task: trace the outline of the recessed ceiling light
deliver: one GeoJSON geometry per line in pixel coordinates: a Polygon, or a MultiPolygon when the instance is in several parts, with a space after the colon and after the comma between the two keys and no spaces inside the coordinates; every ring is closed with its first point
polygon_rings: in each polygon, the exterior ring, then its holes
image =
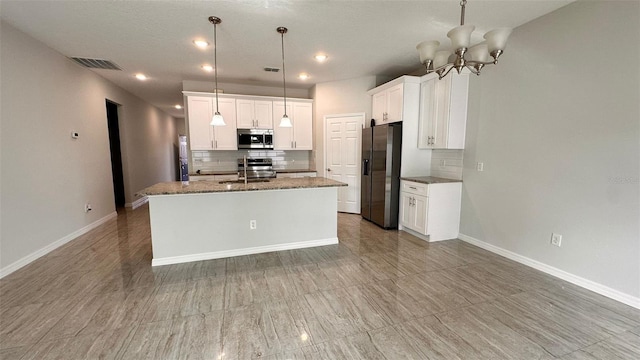
{"type": "Polygon", "coordinates": [[[315,60],[319,62],[323,62],[327,60],[328,56],[324,54],[318,54],[314,56],[315,60]]]}
{"type": "Polygon", "coordinates": [[[134,76],[139,80],[143,81],[148,79],[147,76],[141,73],[139,73],[134,76]]]}
{"type": "Polygon", "coordinates": [[[302,73],[298,75],[298,78],[302,80],[305,80],[309,78],[309,75],[305,73],[302,73]]]}
{"type": "Polygon", "coordinates": [[[203,40],[194,40],[193,42],[195,46],[201,49],[206,49],[209,45],[209,43],[207,41],[203,40]]]}
{"type": "Polygon", "coordinates": [[[182,109],[182,106],[178,104],[174,106],[176,107],[174,108],[178,109],[182,109]]]}
{"type": "Polygon", "coordinates": [[[202,65],[202,69],[208,72],[212,72],[214,70],[213,67],[214,66],[208,65],[202,65]]]}

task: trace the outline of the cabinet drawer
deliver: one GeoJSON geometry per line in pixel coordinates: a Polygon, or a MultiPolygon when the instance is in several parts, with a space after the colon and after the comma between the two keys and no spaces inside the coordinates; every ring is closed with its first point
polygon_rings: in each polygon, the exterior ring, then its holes
{"type": "Polygon", "coordinates": [[[402,180],[401,183],[401,191],[418,195],[428,196],[428,184],[425,184],[402,180]]]}

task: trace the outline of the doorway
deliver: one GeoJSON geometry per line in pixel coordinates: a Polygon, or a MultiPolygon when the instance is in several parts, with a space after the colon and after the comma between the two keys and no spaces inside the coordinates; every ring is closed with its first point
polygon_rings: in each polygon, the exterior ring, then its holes
{"type": "Polygon", "coordinates": [[[362,131],[365,119],[365,113],[349,114],[328,115],[324,117],[325,123],[325,145],[325,177],[348,184],[348,187],[338,187],[338,212],[360,214],[361,180],[361,163],[362,131]]]}
{"type": "Polygon", "coordinates": [[[123,208],[125,205],[125,195],[121,149],[119,126],[118,111],[119,105],[106,99],[106,107],[108,127],[111,161],[112,175],[115,205],[116,209],[123,208]]]}

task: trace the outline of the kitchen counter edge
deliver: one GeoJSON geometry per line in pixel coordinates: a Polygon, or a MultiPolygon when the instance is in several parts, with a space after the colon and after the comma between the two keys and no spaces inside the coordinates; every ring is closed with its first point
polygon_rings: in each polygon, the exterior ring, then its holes
{"type": "Polygon", "coordinates": [[[173,195],[190,194],[215,193],[251,191],[277,190],[294,189],[305,189],[329,187],[337,187],[348,186],[348,184],[321,177],[306,177],[304,178],[290,178],[272,179],[268,182],[242,183],[232,183],[222,184],[218,181],[205,180],[192,182],[188,185],[183,185],[182,182],[169,182],[159,183],[139,191],[136,195],[141,196],[173,195]]]}
{"type": "Polygon", "coordinates": [[[423,176],[421,177],[401,177],[400,179],[402,180],[409,181],[426,184],[450,183],[462,182],[462,180],[444,178],[429,176],[423,176]]]}

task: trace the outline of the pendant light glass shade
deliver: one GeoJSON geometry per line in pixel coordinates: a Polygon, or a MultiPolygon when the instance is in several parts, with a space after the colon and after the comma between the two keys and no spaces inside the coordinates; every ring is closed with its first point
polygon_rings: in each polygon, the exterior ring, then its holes
{"type": "Polygon", "coordinates": [[[433,60],[437,49],[440,44],[438,41],[426,41],[419,43],[416,47],[419,53],[420,58],[420,62],[424,64],[428,60],[433,60]]]}
{"type": "Polygon", "coordinates": [[[499,28],[490,31],[485,34],[484,37],[487,40],[488,50],[490,53],[498,50],[505,50],[506,42],[512,30],[511,28],[499,28]]]}
{"type": "Polygon", "coordinates": [[[446,34],[451,40],[452,48],[455,49],[464,48],[468,48],[470,44],[471,33],[475,30],[475,26],[471,25],[462,25],[453,29],[446,34]]]}
{"type": "Polygon", "coordinates": [[[447,50],[440,50],[442,51],[437,51],[434,58],[433,65],[434,69],[438,69],[437,68],[447,64],[449,59],[449,57],[451,54],[451,52],[447,50]]]}
{"type": "Polygon", "coordinates": [[[486,62],[490,59],[489,58],[488,46],[485,41],[474,46],[469,49],[467,55],[468,53],[469,60],[472,60],[482,62],[486,62]]]}
{"type": "Polygon", "coordinates": [[[279,127],[290,128],[293,126],[291,121],[289,117],[285,114],[284,114],[280,121],[279,127]]]}
{"type": "Polygon", "coordinates": [[[221,114],[217,111],[216,111],[212,118],[211,122],[210,123],[211,126],[226,126],[226,124],[221,114]]]}

